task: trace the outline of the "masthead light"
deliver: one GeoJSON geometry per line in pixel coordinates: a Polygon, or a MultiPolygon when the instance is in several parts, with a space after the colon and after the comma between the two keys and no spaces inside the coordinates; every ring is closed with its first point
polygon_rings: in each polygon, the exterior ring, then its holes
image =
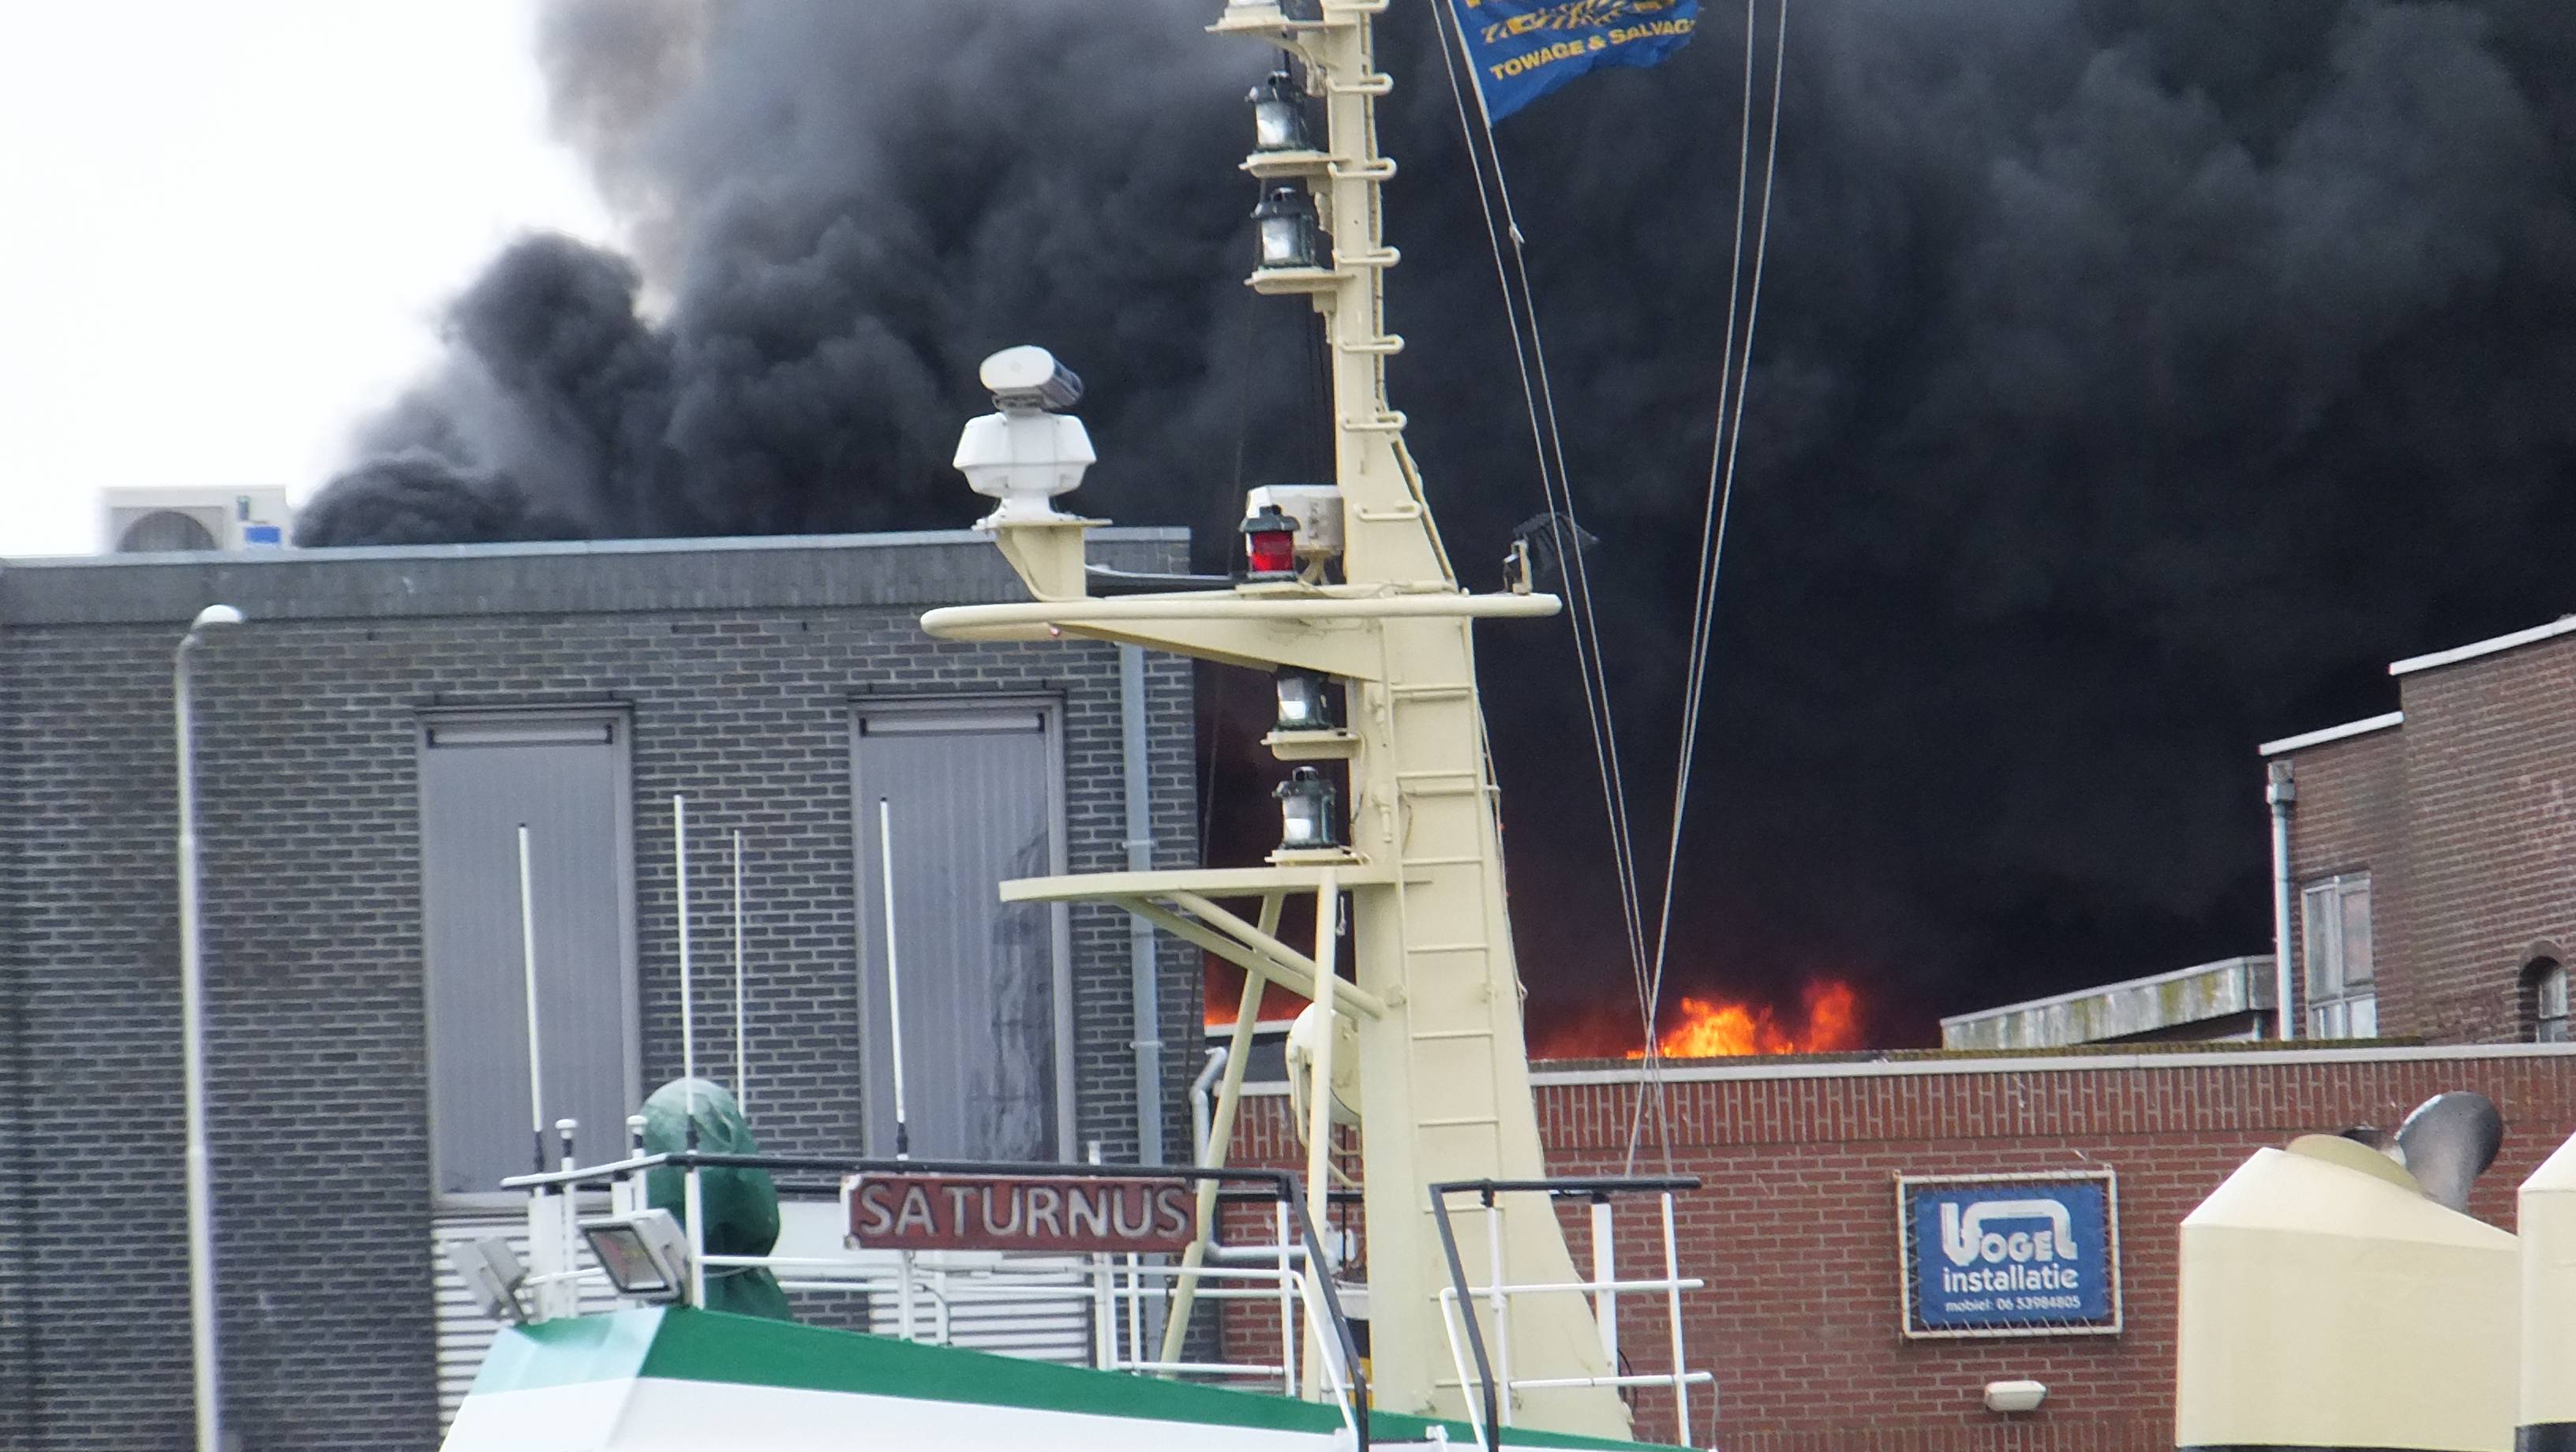
{"type": "Polygon", "coordinates": [[[1339,725],[1327,677],[1320,673],[1296,667],[1285,667],[1276,674],[1277,712],[1274,728],[1281,732],[1319,731],[1336,729],[1339,725]]]}
{"type": "Polygon", "coordinates": [[[1312,199],[1304,187],[1288,181],[1272,186],[1252,215],[1257,225],[1261,269],[1313,269],[1321,266],[1318,233],[1318,215],[1312,199]]]}
{"type": "Polygon", "coordinates": [[[1282,68],[1273,72],[1263,84],[1252,89],[1246,99],[1253,107],[1255,122],[1255,149],[1264,153],[1310,151],[1314,148],[1306,118],[1302,91],[1289,70],[1282,68]]]}
{"type": "Polygon", "coordinates": [[[1337,824],[1337,792],[1315,767],[1301,765],[1273,793],[1282,804],[1282,851],[1332,850],[1340,845],[1337,824]]]}

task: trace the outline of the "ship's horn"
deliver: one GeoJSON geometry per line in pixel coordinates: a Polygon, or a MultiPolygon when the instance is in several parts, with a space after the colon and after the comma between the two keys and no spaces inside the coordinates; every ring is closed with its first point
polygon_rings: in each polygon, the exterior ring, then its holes
{"type": "Polygon", "coordinates": [[[2428,1198],[2454,1211],[2466,1213],[2472,1184],[2494,1162],[2502,1143],[2504,1123],[2496,1105],[2482,1094],[2462,1091],[2438,1094],[2424,1102],[2401,1125],[2394,1136],[2398,1156],[2428,1198]]]}

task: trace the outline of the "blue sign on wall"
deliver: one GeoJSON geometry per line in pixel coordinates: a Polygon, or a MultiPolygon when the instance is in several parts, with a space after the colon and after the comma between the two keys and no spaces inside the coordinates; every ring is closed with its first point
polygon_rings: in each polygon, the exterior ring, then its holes
{"type": "Polygon", "coordinates": [[[1899,1207],[1904,1236],[1905,1333],[1910,1336],[2041,1335],[2116,1331],[2120,1327],[2115,1182],[2108,1171],[2089,1175],[1898,1180],[1899,1207]]]}

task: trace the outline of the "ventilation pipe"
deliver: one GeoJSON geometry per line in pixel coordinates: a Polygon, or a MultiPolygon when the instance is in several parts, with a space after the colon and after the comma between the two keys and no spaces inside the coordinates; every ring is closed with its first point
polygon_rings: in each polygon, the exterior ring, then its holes
{"type": "MultiPolygon", "coordinates": [[[[2463,1452],[2512,1452],[2518,1250],[2515,1237],[2439,1203],[2392,1156],[2350,1139],[2312,1134],[2281,1150],[2261,1149],[2182,1222],[2175,1425],[2177,1447],[2440,1448],[2463,1452]]],[[[2413,1153],[2447,1192],[2466,1189],[2456,1167],[2481,1162],[2501,1123],[2483,1098],[2439,1096],[2410,1120],[2413,1153]]]]}
{"type": "Polygon", "coordinates": [[[1194,1165],[1203,1168],[1214,1167],[1220,1162],[1212,1156],[1212,1096],[1217,1079],[1223,1072],[1230,1057],[1228,1047],[1218,1046],[1207,1049],[1205,1065],[1192,1083],[1191,1098],[1193,1127],[1194,1165]]]}
{"type": "Polygon", "coordinates": [[[2290,843],[2290,818],[2297,795],[2290,761],[2277,759],[2269,764],[2266,798],[2271,814],[2271,843],[2273,874],[2273,906],[2276,1012],[2276,1039],[2287,1040],[2299,1037],[2291,954],[2291,915],[2294,897],[2290,843]]]}
{"type": "MultiPolygon", "coordinates": [[[[1162,1024],[1153,926],[1142,917],[1131,914],[1129,919],[1139,1164],[1156,1167],[1165,1163],[1162,1079],[1162,1024]]],[[[1151,823],[1145,658],[1141,646],[1119,645],[1124,786],[1124,843],[1129,871],[1152,871],[1155,845],[1151,823]]]]}
{"type": "Polygon", "coordinates": [[[2516,1446],[2524,1452],[2569,1452],[2576,1447],[2576,1138],[2570,1139],[2521,1186],[2518,1197],[2521,1285],[2520,1398],[2516,1446]]]}

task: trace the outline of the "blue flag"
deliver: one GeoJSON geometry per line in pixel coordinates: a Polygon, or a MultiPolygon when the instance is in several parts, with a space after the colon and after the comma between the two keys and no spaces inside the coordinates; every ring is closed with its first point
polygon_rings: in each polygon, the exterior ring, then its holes
{"type": "Polygon", "coordinates": [[[1496,121],[1599,66],[1647,67],[1660,63],[1688,43],[1696,28],[1698,0],[1451,0],[1490,115],[1496,121]]]}

